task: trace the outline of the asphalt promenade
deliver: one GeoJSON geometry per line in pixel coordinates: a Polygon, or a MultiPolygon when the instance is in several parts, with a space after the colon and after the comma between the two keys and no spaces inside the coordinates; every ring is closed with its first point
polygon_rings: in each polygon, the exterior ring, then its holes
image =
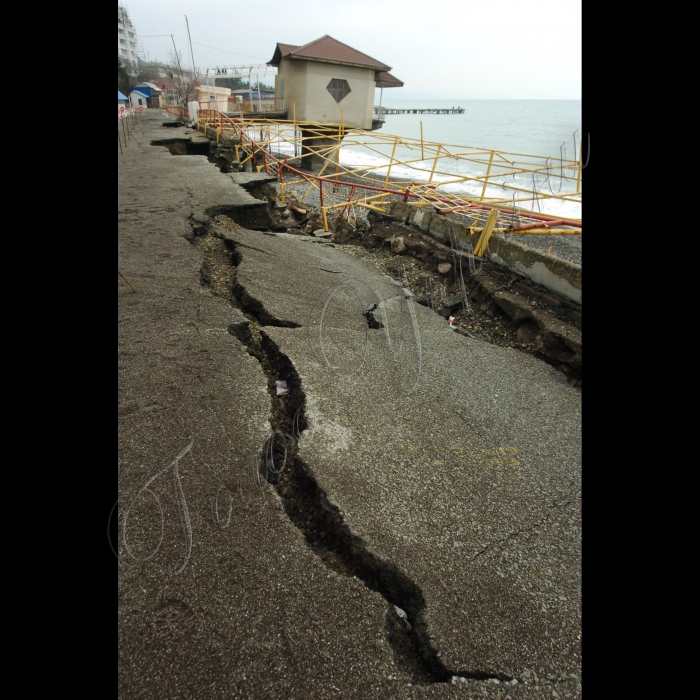
{"type": "Polygon", "coordinates": [[[218,218],[265,207],[241,184],[264,176],[223,174],[203,155],[173,155],[153,140],[205,137],[189,129],[162,127],[170,118],[164,111],[148,110],[118,155],[118,232],[119,500],[115,546],[119,559],[119,698],[146,698],[578,698],[581,691],[581,391],[567,384],[562,374],[528,354],[456,334],[445,319],[413,301],[401,285],[324,238],[252,230],[218,218]]]}

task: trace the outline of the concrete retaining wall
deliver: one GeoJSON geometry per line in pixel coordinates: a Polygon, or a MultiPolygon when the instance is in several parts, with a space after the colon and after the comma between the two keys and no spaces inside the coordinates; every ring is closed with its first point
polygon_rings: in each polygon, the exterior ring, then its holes
{"type": "Polygon", "coordinates": [[[582,266],[558,257],[530,247],[517,241],[509,240],[501,240],[498,246],[498,254],[490,253],[490,259],[518,273],[528,277],[539,284],[561,295],[578,303],[582,303],[582,266]]]}
{"type": "MultiPolygon", "coordinates": [[[[490,260],[532,280],[546,288],[578,303],[582,303],[582,266],[528,246],[517,241],[500,239],[497,244],[492,243],[490,248],[498,248],[498,254],[488,253],[490,260]]],[[[420,209],[403,202],[397,201],[392,204],[389,215],[402,223],[413,226],[445,245],[450,245],[451,241],[457,246],[469,243],[473,248],[481,234],[469,236],[464,225],[446,216],[442,216],[429,209],[420,209]]]]}

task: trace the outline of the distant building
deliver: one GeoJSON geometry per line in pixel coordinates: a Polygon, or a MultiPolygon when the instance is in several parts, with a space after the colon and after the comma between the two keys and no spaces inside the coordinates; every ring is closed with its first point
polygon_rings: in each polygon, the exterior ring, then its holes
{"type": "Polygon", "coordinates": [[[130,94],[130,100],[133,106],[142,106],[145,108],[159,108],[164,107],[167,102],[164,96],[164,91],[154,84],[149,82],[141,82],[132,88],[130,94]],[[137,93],[136,97],[133,93],[137,93]],[[137,100],[136,104],[133,100],[137,100]]]}
{"type": "Polygon", "coordinates": [[[146,94],[145,88],[140,88],[138,89],[133,89],[129,95],[131,106],[135,108],[143,107],[145,110],[148,106],[148,99],[150,98],[150,94],[146,94]]]}
{"type": "Polygon", "coordinates": [[[120,91],[118,89],[118,109],[121,109],[122,107],[126,107],[128,102],[129,102],[129,98],[120,91]]]}
{"type": "Polygon", "coordinates": [[[343,123],[350,127],[369,129],[373,127],[373,101],[376,87],[400,87],[404,84],[389,73],[391,67],[326,35],[303,46],[297,46],[279,43],[268,65],[278,68],[275,84],[275,98],[284,98],[284,107],[288,112],[288,118],[295,117],[297,121],[312,123],[343,123]]]}
{"type": "Polygon", "coordinates": [[[163,106],[163,102],[160,98],[164,91],[155,84],[150,82],[141,82],[134,86],[134,90],[136,90],[147,97],[147,103],[143,106],[150,108],[158,108],[163,106]]]}
{"type": "Polygon", "coordinates": [[[118,4],[118,54],[125,63],[131,64],[132,70],[136,72],[138,64],[140,52],[136,30],[131,21],[125,8],[118,4]]]}
{"type": "Polygon", "coordinates": [[[199,84],[197,88],[197,99],[200,109],[211,109],[226,112],[228,109],[229,98],[231,94],[231,88],[209,86],[199,84]]]}
{"type": "Polygon", "coordinates": [[[169,81],[161,81],[155,80],[151,83],[163,92],[159,95],[160,101],[160,106],[163,107],[173,105],[179,105],[182,101],[175,84],[169,81]]]}

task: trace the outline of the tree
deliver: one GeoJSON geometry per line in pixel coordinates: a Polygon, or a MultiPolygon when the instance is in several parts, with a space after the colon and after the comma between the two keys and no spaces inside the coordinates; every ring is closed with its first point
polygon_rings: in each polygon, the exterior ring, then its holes
{"type": "Polygon", "coordinates": [[[249,84],[247,79],[235,77],[225,77],[217,75],[214,75],[217,87],[225,87],[234,90],[248,88],[249,84]]]}
{"type": "Polygon", "coordinates": [[[183,105],[185,105],[189,102],[197,99],[195,87],[195,78],[193,73],[182,69],[182,52],[172,50],[168,52],[169,63],[176,66],[171,77],[183,105]]]}
{"type": "Polygon", "coordinates": [[[121,57],[118,55],[118,89],[124,94],[128,96],[131,88],[136,82],[132,75],[129,74],[127,67],[121,57]]]}

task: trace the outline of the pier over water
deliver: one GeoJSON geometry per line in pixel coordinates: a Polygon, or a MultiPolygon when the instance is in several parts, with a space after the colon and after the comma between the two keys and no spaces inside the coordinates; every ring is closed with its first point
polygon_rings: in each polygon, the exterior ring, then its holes
{"type": "Polygon", "coordinates": [[[464,113],[465,109],[460,107],[444,108],[419,108],[415,109],[409,108],[396,108],[374,107],[374,111],[375,115],[412,114],[460,114],[464,113]]]}

